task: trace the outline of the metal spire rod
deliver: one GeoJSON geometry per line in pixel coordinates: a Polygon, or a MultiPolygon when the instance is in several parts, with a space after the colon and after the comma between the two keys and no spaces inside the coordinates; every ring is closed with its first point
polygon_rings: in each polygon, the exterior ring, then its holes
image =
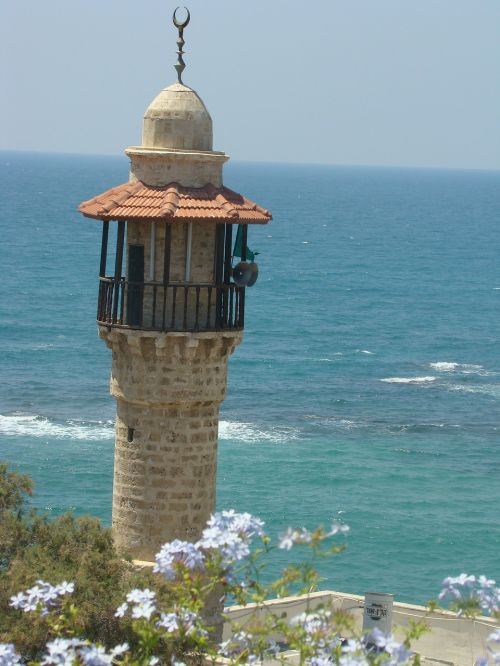
{"type": "Polygon", "coordinates": [[[183,31],[185,27],[189,24],[190,18],[190,14],[189,10],[185,7],[183,8],[187,11],[187,16],[185,20],[181,22],[176,19],[176,13],[179,8],[178,6],[173,13],[173,20],[174,26],[178,29],[179,35],[177,40],[178,52],[177,50],[178,57],[177,62],[174,66],[177,72],[178,76],[178,83],[183,84],[182,79],[182,73],[186,66],[182,57],[184,52],[183,49],[185,42],[183,38],[183,31]]]}

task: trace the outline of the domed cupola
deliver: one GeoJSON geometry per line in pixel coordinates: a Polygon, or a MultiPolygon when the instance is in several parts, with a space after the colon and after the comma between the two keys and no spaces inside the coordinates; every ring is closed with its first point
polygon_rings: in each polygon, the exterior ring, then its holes
{"type": "Polygon", "coordinates": [[[144,116],[142,146],[152,148],[172,149],[202,151],[211,151],[213,142],[212,133],[212,120],[203,102],[195,91],[181,83],[176,83],[161,91],[148,107],[144,116]]]}

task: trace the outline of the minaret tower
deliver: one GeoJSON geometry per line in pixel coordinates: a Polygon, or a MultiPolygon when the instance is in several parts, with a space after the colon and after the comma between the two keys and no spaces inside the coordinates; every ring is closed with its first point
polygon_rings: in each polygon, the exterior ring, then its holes
{"type": "Polygon", "coordinates": [[[256,280],[256,264],[247,261],[247,225],[268,223],[271,213],[222,185],[222,168],[229,156],[212,150],[212,119],[197,93],[182,83],[184,30],[189,21],[189,11],[185,22],[173,21],[179,32],[177,71],[179,81],[161,91],[144,113],[142,145],[125,149],[131,164],[129,180],[81,204],[80,210],[85,216],[103,221],[97,314],[99,334],[112,351],[111,393],[117,400],[116,436],[113,493],[113,529],[117,547],[139,560],[152,561],[161,544],[175,538],[196,540],[215,507],[217,445],[219,410],[226,391],[228,358],[241,341],[244,324],[245,288],[256,280]],[[234,254],[242,260],[234,268],[234,254]],[[239,250],[232,250],[237,236],[239,250]]]}

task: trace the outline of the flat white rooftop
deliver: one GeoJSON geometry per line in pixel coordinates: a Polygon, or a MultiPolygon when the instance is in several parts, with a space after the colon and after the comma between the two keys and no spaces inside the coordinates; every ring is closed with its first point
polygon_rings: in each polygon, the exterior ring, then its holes
{"type": "MultiPolygon", "coordinates": [[[[412,649],[421,655],[423,664],[446,664],[456,666],[472,666],[478,657],[485,654],[484,646],[488,635],[496,628],[500,626],[499,622],[487,617],[479,617],[475,619],[460,618],[448,611],[438,611],[428,614],[427,609],[422,606],[394,602],[393,611],[393,633],[398,637],[398,627],[405,627],[410,621],[425,618],[431,630],[412,644],[412,649]]],[[[326,604],[331,604],[334,609],[348,611],[355,618],[357,630],[362,631],[364,597],[332,591],[321,591],[305,596],[298,596],[276,599],[265,602],[264,607],[273,613],[290,619],[308,609],[312,610],[317,607],[326,604]]],[[[233,606],[226,609],[228,620],[224,626],[223,640],[229,638],[231,630],[230,622],[237,622],[243,626],[254,613],[264,612],[254,605],[250,604],[246,606],[233,606]]],[[[294,663],[294,654],[289,652],[290,663],[294,663]]]]}

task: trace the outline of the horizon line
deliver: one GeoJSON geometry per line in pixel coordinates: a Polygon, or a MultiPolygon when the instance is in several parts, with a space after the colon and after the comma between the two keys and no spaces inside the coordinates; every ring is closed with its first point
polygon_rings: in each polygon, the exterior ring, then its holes
{"type": "MultiPolygon", "coordinates": [[[[288,166],[308,166],[350,168],[400,169],[448,171],[463,171],[500,172],[500,166],[495,168],[486,167],[447,166],[384,164],[358,164],[323,162],[300,162],[276,160],[260,160],[238,159],[231,158],[231,162],[235,163],[275,165],[288,166]]],[[[115,153],[81,153],[69,151],[52,151],[24,149],[0,148],[0,154],[13,153],[62,156],[109,158],[121,158],[125,154],[115,153]]]]}

